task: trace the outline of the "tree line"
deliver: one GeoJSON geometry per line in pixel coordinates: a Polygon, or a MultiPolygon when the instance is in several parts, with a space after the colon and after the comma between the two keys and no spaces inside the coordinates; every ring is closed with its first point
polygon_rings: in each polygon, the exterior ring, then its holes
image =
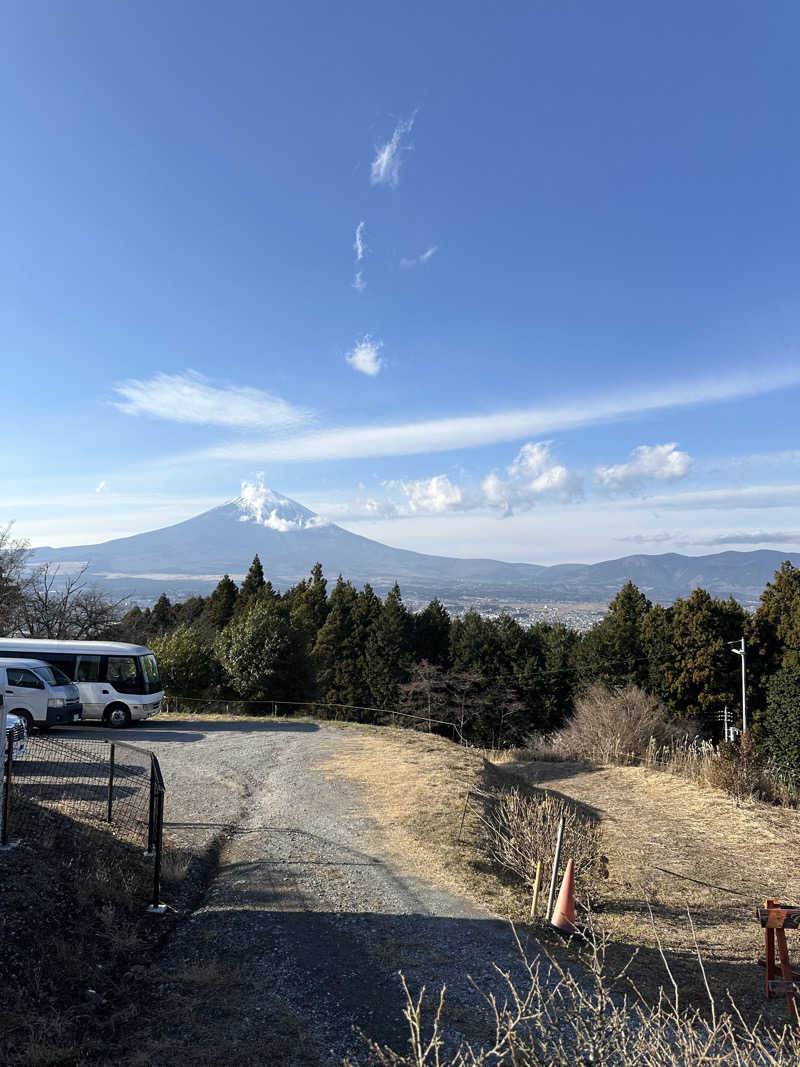
{"type": "Polygon", "coordinates": [[[616,688],[634,685],[659,697],[671,718],[693,722],[705,737],[719,737],[721,712],[726,703],[735,719],[741,705],[739,661],[729,648],[744,635],[748,653],[747,700],[755,730],[781,759],[800,768],[800,572],[787,560],[767,585],[754,612],[747,612],[734,598],[720,599],[699,588],[667,607],[653,603],[630,581],[611,602],[606,617],[582,634],[562,624],[539,622],[525,627],[508,615],[488,618],[473,610],[452,618],[438,598],[416,613],[407,609],[397,584],[381,599],[368,583],[359,589],[340,575],[331,589],[318,563],[307,578],[281,592],[266,578],[257,555],[240,587],[226,574],[208,597],[196,596],[174,604],[163,594],[152,608],[133,607],[125,613],[85,583],[83,574],[59,575],[50,566],[26,569],[26,545],[11,540],[9,528],[0,531],[0,632],[59,638],[108,638],[148,645],[156,652],[167,693],[190,698],[315,702],[340,706],[342,717],[377,718],[387,709],[421,717],[431,727],[481,745],[514,745],[532,733],[558,730],[571,716],[576,697],[594,682],[616,688]]]}
{"type": "Polygon", "coordinates": [[[741,712],[740,663],[730,647],[744,635],[748,653],[747,698],[752,719],[763,736],[779,734],[797,747],[800,766],[800,713],[786,694],[800,691],[800,571],[787,560],[764,590],[755,612],[747,612],[734,598],[720,599],[699,588],[667,607],[653,603],[630,581],[612,600],[606,617],[582,634],[559,623],[538,622],[525,627],[508,615],[489,618],[471,610],[452,618],[437,598],[417,613],[406,608],[397,584],[383,599],[368,584],[359,589],[340,575],[330,591],[319,563],[305,580],[280,593],[272,587],[257,555],[240,588],[226,575],[211,595],[173,604],[163,595],[152,609],[132,608],[115,629],[120,638],[148,644],[155,649],[168,690],[185,696],[310,701],[368,709],[396,709],[428,719],[433,728],[448,722],[471,743],[515,745],[533,732],[553,732],[570,718],[576,696],[597,681],[613,688],[635,685],[658,696],[673,719],[691,721],[705,737],[719,737],[721,712],[727,703],[733,722],[741,712]]]}

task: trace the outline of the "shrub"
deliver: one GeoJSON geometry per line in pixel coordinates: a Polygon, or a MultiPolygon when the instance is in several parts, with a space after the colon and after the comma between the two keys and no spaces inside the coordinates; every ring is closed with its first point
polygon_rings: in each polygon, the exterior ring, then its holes
{"type": "Polygon", "coordinates": [[[205,643],[197,630],[186,625],[181,625],[171,633],[152,640],[152,648],[157,658],[162,683],[167,694],[171,696],[202,697],[207,695],[219,678],[219,667],[212,648],[205,643]]]}
{"type": "Polygon", "coordinates": [[[720,743],[705,765],[705,778],[709,785],[723,790],[739,800],[759,798],[765,795],[768,787],[764,781],[763,762],[756,749],[751,733],[747,730],[736,742],[726,741],[720,743]]]}
{"type": "Polygon", "coordinates": [[[576,701],[575,713],[566,726],[552,737],[553,747],[566,758],[595,760],[599,762],[622,763],[633,762],[645,757],[652,738],[659,747],[677,735],[678,730],[660,700],[635,686],[612,690],[600,685],[594,685],[576,701]]]}
{"type": "Polygon", "coordinates": [[[502,868],[514,874],[529,887],[533,884],[537,860],[546,872],[551,866],[554,854],[559,820],[564,817],[563,855],[574,858],[577,885],[586,886],[593,881],[599,862],[600,832],[598,822],[580,810],[577,806],[551,794],[536,794],[529,796],[515,788],[501,793],[485,794],[485,810],[481,820],[483,843],[491,859],[502,868]]]}

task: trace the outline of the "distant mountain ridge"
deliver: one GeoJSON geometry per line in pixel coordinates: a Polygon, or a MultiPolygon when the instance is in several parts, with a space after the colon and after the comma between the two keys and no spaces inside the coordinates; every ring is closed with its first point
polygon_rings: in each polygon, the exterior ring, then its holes
{"type": "MultiPolygon", "coordinates": [[[[325,520],[298,503],[271,490],[260,489],[175,525],[94,545],[35,549],[34,563],[87,564],[90,581],[119,595],[150,600],[164,590],[173,598],[209,593],[224,572],[236,577],[245,573],[255,553],[259,554],[267,577],[281,589],[307,576],[314,563],[320,561],[329,580],[340,574],[358,584],[369,582],[380,592],[398,581],[404,593],[420,597],[497,596],[529,601],[607,602],[629,578],[653,600],[667,603],[701,585],[717,596],[733,595],[745,602],[755,601],[787,554],[768,550],[745,552],[730,551],[702,556],[640,554],[593,564],[544,565],[436,556],[395,548],[350,532],[325,520]]],[[[800,551],[789,556],[800,563],[800,551]]]]}

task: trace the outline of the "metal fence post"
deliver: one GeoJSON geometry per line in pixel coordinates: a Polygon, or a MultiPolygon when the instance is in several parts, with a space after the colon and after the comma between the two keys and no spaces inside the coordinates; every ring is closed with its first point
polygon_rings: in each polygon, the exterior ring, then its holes
{"type": "Polygon", "coordinates": [[[155,811],[155,777],[154,756],[151,752],[150,769],[149,798],[148,825],[148,831],[147,846],[144,855],[149,856],[153,854],[155,811]]]}
{"type": "Polygon", "coordinates": [[[153,893],[151,905],[147,909],[149,913],[162,914],[166,913],[166,905],[160,902],[160,884],[163,829],[163,811],[164,795],[160,788],[155,797],[156,819],[154,847],[155,847],[155,854],[153,880],[153,893]]]}
{"type": "Polygon", "coordinates": [[[6,851],[16,847],[16,842],[8,842],[8,828],[10,804],[10,797],[13,774],[13,736],[9,731],[6,740],[6,757],[4,764],[2,808],[2,829],[0,833],[0,849],[6,851]]]}
{"type": "Polygon", "coordinates": [[[107,823],[112,824],[113,795],[114,776],[115,760],[115,743],[111,742],[110,748],[108,786],[107,803],[107,823]]]}

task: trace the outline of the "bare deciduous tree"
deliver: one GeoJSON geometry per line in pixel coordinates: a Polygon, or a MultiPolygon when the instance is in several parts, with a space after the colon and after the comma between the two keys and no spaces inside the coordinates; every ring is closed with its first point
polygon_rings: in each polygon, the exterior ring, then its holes
{"type": "Polygon", "coordinates": [[[27,542],[12,537],[12,524],[8,523],[5,527],[0,527],[0,634],[6,634],[12,630],[19,611],[22,597],[22,587],[24,579],[24,568],[29,549],[27,542]]]}
{"type": "Polygon", "coordinates": [[[26,636],[53,639],[87,640],[99,637],[120,619],[122,601],[114,602],[105,598],[102,593],[84,582],[87,566],[73,573],[64,573],[57,564],[46,563],[35,569],[24,582],[19,607],[17,628],[26,636]]]}

